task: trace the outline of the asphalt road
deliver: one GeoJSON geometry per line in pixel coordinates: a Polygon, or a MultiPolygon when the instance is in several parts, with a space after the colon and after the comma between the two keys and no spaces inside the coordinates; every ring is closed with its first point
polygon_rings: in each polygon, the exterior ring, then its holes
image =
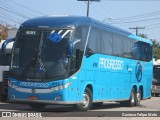
{"type": "MultiPolygon", "coordinates": [[[[118,103],[114,102],[105,102],[102,106],[94,107],[89,111],[87,112],[75,112],[75,111],[72,106],[66,106],[52,105],[48,105],[41,111],[40,112],[34,111],[27,105],[22,104],[4,103],[0,103],[0,113],[2,117],[2,112],[6,112],[8,112],[12,114],[10,119],[16,120],[21,119],[27,119],[21,117],[41,117],[43,118],[38,118],[40,120],[47,119],[48,120],[52,118],[61,119],[61,117],[64,117],[69,120],[76,119],[84,119],[83,117],[88,120],[89,119],[97,117],[101,119],[103,118],[108,119],[113,119],[113,118],[117,120],[120,119],[134,119],[137,117],[141,120],[143,117],[143,120],[147,119],[148,120],[155,118],[157,120],[157,116],[159,116],[160,118],[160,97],[151,97],[153,98],[141,101],[141,105],[136,107],[126,107],[122,106],[118,103]]],[[[34,120],[34,119],[37,120],[37,118],[32,118],[34,120]]],[[[3,119],[1,116],[0,119],[3,119]]],[[[3,117],[5,114],[3,113],[3,117]]],[[[9,119],[8,116],[7,119],[9,119]]]]}

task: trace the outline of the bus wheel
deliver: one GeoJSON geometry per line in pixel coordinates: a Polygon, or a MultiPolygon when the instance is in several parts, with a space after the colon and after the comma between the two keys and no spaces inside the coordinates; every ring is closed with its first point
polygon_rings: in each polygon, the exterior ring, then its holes
{"type": "Polygon", "coordinates": [[[90,89],[88,88],[86,88],[84,93],[83,96],[83,102],[81,103],[79,103],[75,105],[74,106],[77,111],[86,111],[90,109],[92,105],[92,100],[93,102],[92,97],[92,93],[90,89]]]}
{"type": "Polygon", "coordinates": [[[141,99],[142,97],[142,93],[140,89],[139,90],[136,94],[136,106],[139,106],[140,104],[141,99]]]}
{"type": "Polygon", "coordinates": [[[39,111],[43,109],[46,105],[44,104],[32,103],[30,103],[29,106],[33,109],[39,111]]]}
{"type": "Polygon", "coordinates": [[[134,88],[133,87],[131,93],[130,98],[127,102],[127,105],[130,107],[132,107],[136,105],[136,92],[134,88]]]}

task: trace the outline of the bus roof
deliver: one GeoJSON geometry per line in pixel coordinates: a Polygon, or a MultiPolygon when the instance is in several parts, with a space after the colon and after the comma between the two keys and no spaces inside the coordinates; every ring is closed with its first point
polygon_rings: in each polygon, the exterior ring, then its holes
{"type": "Polygon", "coordinates": [[[130,34],[132,34],[128,32],[113,26],[105,23],[105,24],[102,22],[89,17],[77,16],[45,16],[43,17],[39,17],[30,19],[23,23],[22,26],[25,27],[29,28],[29,27],[33,28],[34,27],[44,27],[48,28],[57,27],[55,26],[60,27],[70,27],[83,23],[98,24],[98,25],[110,28],[115,29],[119,31],[123,31],[125,33],[130,34]]]}
{"type": "Polygon", "coordinates": [[[146,42],[150,44],[152,44],[152,42],[151,41],[137,36],[129,32],[124,30],[108,24],[101,21],[96,20],[89,17],[79,16],[42,16],[44,17],[39,17],[30,19],[25,22],[21,25],[21,27],[26,28],[60,28],[58,27],[65,28],[70,28],[82,23],[92,24],[96,24],[104,28],[110,29],[112,32],[112,29],[115,33],[115,30],[118,34],[122,34],[133,39],[146,42]]]}
{"type": "Polygon", "coordinates": [[[68,28],[66,27],[71,27],[83,22],[90,22],[90,18],[85,17],[71,16],[43,16],[45,17],[41,17],[33,18],[28,20],[22,24],[22,27],[27,27],[27,28],[31,27],[31,28],[35,27],[42,28],[40,27],[44,28],[42,27],[46,28],[61,27],[68,28]]]}

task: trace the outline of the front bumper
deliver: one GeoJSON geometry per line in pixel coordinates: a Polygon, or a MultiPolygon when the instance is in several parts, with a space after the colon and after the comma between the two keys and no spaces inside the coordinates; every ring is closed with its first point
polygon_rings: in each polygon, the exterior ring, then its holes
{"type": "Polygon", "coordinates": [[[58,101],[44,100],[35,100],[21,99],[9,99],[9,102],[13,103],[11,102],[18,103],[26,103],[24,104],[29,103],[27,104],[32,103],[38,103],[47,104],[60,105],[71,105],[76,104],[81,102],[73,101],[58,101]]]}

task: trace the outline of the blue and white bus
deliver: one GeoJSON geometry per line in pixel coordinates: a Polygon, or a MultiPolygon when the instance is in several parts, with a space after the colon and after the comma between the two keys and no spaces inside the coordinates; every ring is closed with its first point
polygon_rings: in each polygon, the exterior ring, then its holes
{"type": "Polygon", "coordinates": [[[33,108],[39,110],[43,108],[48,104],[55,104],[72,105],[79,111],[85,111],[90,109],[93,104],[101,104],[106,101],[116,101],[129,106],[135,106],[139,104],[141,99],[146,99],[151,97],[152,77],[152,71],[153,67],[152,58],[152,42],[110,25],[102,23],[91,18],[87,17],[63,16],[55,17],[41,17],[28,20],[21,25],[15,38],[15,42],[12,53],[12,57],[10,69],[9,88],[9,100],[13,102],[22,102],[28,104],[33,108]]]}

